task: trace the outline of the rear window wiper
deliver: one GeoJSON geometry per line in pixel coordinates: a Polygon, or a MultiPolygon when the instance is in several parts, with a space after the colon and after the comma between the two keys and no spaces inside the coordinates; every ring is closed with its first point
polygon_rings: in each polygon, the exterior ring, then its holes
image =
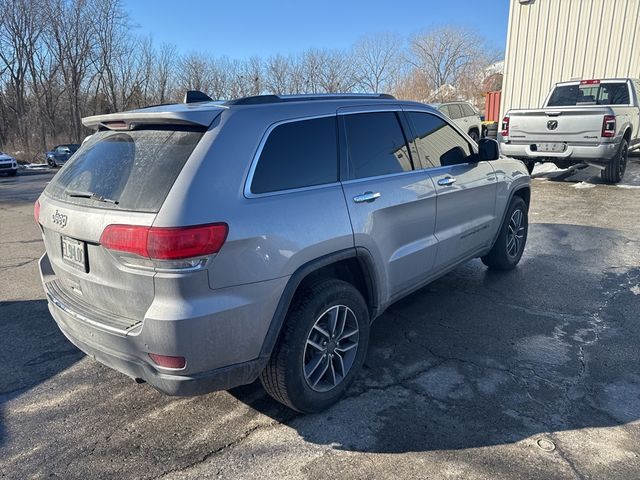
{"type": "Polygon", "coordinates": [[[118,201],[99,195],[93,192],[84,191],[65,190],[65,194],[70,197],[82,198],[86,198],[106,203],[110,203],[116,205],[119,203],[118,201]]]}

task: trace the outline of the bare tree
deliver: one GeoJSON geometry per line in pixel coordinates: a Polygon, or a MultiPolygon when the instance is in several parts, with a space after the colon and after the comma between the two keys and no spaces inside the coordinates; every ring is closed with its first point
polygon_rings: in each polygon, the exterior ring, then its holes
{"type": "Polygon", "coordinates": [[[396,79],[395,84],[391,89],[395,97],[402,99],[424,102],[429,102],[433,89],[433,87],[426,74],[419,69],[413,68],[408,71],[405,75],[396,79]]]}
{"type": "Polygon", "coordinates": [[[265,88],[268,92],[276,94],[284,94],[291,93],[291,83],[293,72],[291,57],[285,57],[281,55],[275,55],[267,59],[265,63],[264,72],[265,77],[264,82],[265,88]]]}
{"type": "Polygon", "coordinates": [[[73,141],[79,142],[83,138],[81,121],[83,106],[82,98],[87,83],[90,67],[94,65],[97,40],[91,14],[91,9],[87,8],[89,0],[49,0],[47,15],[48,19],[50,48],[60,66],[65,83],[65,90],[68,97],[71,117],[69,120],[71,127],[70,135],[73,141]]]}
{"type": "Polygon", "coordinates": [[[353,49],[354,71],[360,89],[374,93],[390,91],[394,82],[397,78],[401,65],[401,52],[402,40],[398,35],[390,33],[370,34],[357,41],[353,49]]]}
{"type": "Polygon", "coordinates": [[[27,81],[29,70],[29,62],[35,55],[42,32],[42,23],[37,3],[32,0],[0,0],[0,71],[9,76],[8,81],[14,101],[8,104],[15,116],[18,136],[27,149],[30,143],[30,136],[25,122],[27,110],[27,81]]]}
{"type": "Polygon", "coordinates": [[[202,90],[216,100],[267,93],[286,94],[345,92],[355,91],[392,92],[398,97],[424,101],[442,100],[452,97],[481,101],[480,93],[487,73],[487,65],[497,57],[479,35],[454,27],[440,27],[410,38],[408,48],[399,36],[387,33],[364,36],[347,50],[308,49],[299,54],[275,55],[266,59],[255,57],[236,59],[196,52],[181,55],[174,45],[166,44],[156,47],[151,38],[137,35],[121,0],[0,0],[0,148],[10,144],[14,151],[28,152],[23,158],[41,157],[47,143],[78,141],[87,133],[81,123],[82,115],[103,113],[180,100],[185,90],[193,89],[202,90]]]}
{"type": "Polygon", "coordinates": [[[433,89],[432,100],[443,101],[455,90],[448,87],[458,85],[463,79],[477,77],[482,70],[494,60],[487,53],[488,49],[485,40],[474,32],[466,28],[446,26],[436,28],[421,34],[413,36],[410,40],[410,52],[407,60],[416,68],[423,72],[433,89]]]}

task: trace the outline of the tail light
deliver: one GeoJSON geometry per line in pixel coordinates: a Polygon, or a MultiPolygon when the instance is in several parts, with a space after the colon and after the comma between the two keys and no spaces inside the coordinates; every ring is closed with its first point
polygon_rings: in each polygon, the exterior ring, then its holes
{"type": "Polygon", "coordinates": [[[501,135],[504,137],[508,137],[509,135],[509,120],[510,120],[508,116],[505,116],[503,119],[502,124],[502,128],[501,135]]]}
{"type": "Polygon", "coordinates": [[[40,207],[40,203],[37,199],[34,205],[34,217],[37,224],[39,224],[40,207]]]}
{"type": "Polygon", "coordinates": [[[218,253],[227,238],[228,226],[224,222],[205,225],[171,228],[128,225],[108,225],[101,235],[100,242],[105,248],[116,251],[128,253],[155,260],[177,260],[204,256],[218,253]]]}
{"type": "Polygon", "coordinates": [[[610,138],[615,136],[616,132],[616,117],[612,115],[605,115],[603,119],[602,130],[601,136],[610,138]]]}
{"type": "Polygon", "coordinates": [[[177,369],[181,369],[185,367],[186,363],[185,357],[177,356],[169,356],[150,353],[149,352],[149,356],[154,363],[159,366],[164,368],[177,369]]]}

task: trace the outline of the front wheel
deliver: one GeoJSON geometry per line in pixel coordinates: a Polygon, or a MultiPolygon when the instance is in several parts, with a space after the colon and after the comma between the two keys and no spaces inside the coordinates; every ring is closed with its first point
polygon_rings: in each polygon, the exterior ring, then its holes
{"type": "Polygon", "coordinates": [[[628,143],[626,139],[623,139],[616,154],[609,162],[609,163],[605,169],[601,171],[601,177],[604,182],[609,183],[619,183],[623,178],[627,165],[629,152],[628,149],[628,143]]]}
{"type": "Polygon", "coordinates": [[[344,281],[331,279],[318,282],[297,294],[285,320],[281,337],[261,377],[261,382],[266,391],[276,400],[293,409],[305,413],[317,412],[326,409],[342,397],[361,368],[365,358],[369,339],[369,316],[367,306],[360,292],[352,285],[344,281]]]}
{"type": "Polygon", "coordinates": [[[520,196],[514,196],[510,204],[496,241],[489,253],[481,258],[482,262],[491,269],[502,270],[511,270],[518,264],[522,256],[526,243],[528,231],[528,210],[525,202],[520,196]]]}
{"type": "Polygon", "coordinates": [[[469,131],[469,135],[473,141],[477,143],[479,139],[479,135],[476,129],[469,131]]]}

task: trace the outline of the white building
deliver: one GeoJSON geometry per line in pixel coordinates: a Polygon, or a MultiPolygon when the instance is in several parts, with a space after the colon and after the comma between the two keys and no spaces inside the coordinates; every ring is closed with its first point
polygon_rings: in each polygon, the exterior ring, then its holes
{"type": "Polygon", "coordinates": [[[514,108],[540,108],[553,83],[574,79],[585,79],[611,77],[640,77],[640,0],[510,0],[510,6],[501,107],[501,118],[507,110],[514,108]]]}

